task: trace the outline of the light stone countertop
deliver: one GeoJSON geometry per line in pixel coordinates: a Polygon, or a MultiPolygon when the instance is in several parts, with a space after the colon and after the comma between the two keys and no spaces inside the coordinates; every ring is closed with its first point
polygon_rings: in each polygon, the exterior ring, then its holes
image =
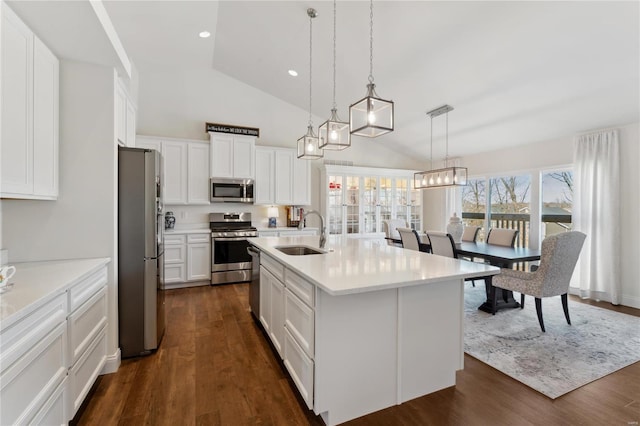
{"type": "Polygon", "coordinates": [[[287,255],[276,249],[275,246],[302,245],[318,248],[319,240],[317,236],[271,237],[250,238],[249,242],[265,253],[284,264],[292,270],[300,274],[331,295],[342,295],[439,282],[445,280],[478,277],[499,274],[499,268],[479,263],[449,258],[401,248],[388,245],[385,239],[361,239],[330,235],[325,246],[326,254],[318,254],[301,256],[287,255]]]}
{"type": "MultiPolygon", "coordinates": [[[[279,227],[272,228],[266,227],[257,227],[258,232],[275,231],[281,232],[282,231],[298,231],[298,227],[296,227],[277,226],[279,227]]],[[[305,227],[300,230],[303,231],[318,231],[319,229],[320,228],[314,227],[305,227]]]]}
{"type": "Polygon", "coordinates": [[[172,235],[193,234],[210,234],[211,230],[208,228],[197,228],[195,229],[165,229],[164,232],[165,235],[172,235]]]}
{"type": "Polygon", "coordinates": [[[14,284],[11,288],[0,294],[0,331],[8,327],[34,310],[43,305],[109,263],[111,258],[91,258],[87,259],[61,260],[37,262],[15,263],[16,273],[8,282],[14,284]]]}

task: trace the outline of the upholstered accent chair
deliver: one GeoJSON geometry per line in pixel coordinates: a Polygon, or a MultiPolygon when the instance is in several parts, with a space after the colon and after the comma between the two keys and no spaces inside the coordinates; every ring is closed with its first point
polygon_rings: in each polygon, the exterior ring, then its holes
{"type": "Polygon", "coordinates": [[[382,227],[386,237],[389,245],[397,245],[393,240],[401,240],[400,235],[396,228],[408,228],[409,226],[406,220],[402,219],[390,219],[382,221],[382,227]]]}
{"type": "MultiPolygon", "coordinates": [[[[585,239],[586,235],[576,230],[564,233],[556,234],[543,239],[542,245],[540,265],[529,272],[506,269],[502,269],[500,274],[493,277],[492,282],[493,286],[521,293],[521,308],[524,307],[525,294],[535,297],[536,310],[541,330],[545,333],[541,303],[542,298],[560,295],[567,324],[571,325],[568,307],[567,294],[570,281],[572,275],[585,239]]],[[[493,306],[496,307],[497,297],[497,292],[493,291],[493,306]]]]}
{"type": "Polygon", "coordinates": [[[419,251],[420,247],[420,239],[418,234],[415,230],[408,228],[397,228],[401,238],[403,248],[413,250],[419,251]]]}
{"type": "Polygon", "coordinates": [[[461,239],[462,241],[467,242],[474,242],[475,244],[480,229],[482,228],[478,226],[465,226],[461,239]]]}
{"type": "Polygon", "coordinates": [[[489,230],[489,232],[486,241],[487,244],[490,244],[508,247],[514,247],[517,236],[519,231],[512,229],[497,228],[493,228],[489,230]]]}

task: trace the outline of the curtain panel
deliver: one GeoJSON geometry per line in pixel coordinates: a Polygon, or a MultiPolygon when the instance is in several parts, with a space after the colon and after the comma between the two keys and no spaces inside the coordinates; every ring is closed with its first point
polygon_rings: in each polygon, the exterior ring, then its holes
{"type": "Polygon", "coordinates": [[[574,172],[575,188],[573,210],[574,229],[583,232],[587,235],[571,284],[581,297],[608,301],[614,304],[620,304],[621,283],[620,278],[620,167],[618,129],[577,136],[574,143],[574,172]]]}

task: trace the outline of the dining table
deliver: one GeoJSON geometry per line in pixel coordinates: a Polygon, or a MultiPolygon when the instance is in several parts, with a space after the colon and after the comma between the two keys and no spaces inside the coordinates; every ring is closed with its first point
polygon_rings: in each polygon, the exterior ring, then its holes
{"type": "MultiPolygon", "coordinates": [[[[477,258],[482,259],[493,266],[504,268],[512,268],[514,264],[521,262],[536,261],[540,260],[541,255],[541,251],[537,249],[522,247],[508,247],[480,242],[463,242],[455,244],[456,254],[458,258],[468,258],[472,260],[477,258]]],[[[492,277],[490,276],[485,278],[486,301],[477,309],[490,313],[494,313],[492,292],[495,291],[499,292],[495,308],[495,311],[507,308],[515,308],[520,307],[520,303],[515,300],[512,291],[492,286],[492,277]]],[[[420,234],[420,251],[431,252],[431,250],[426,234],[420,234]]]]}

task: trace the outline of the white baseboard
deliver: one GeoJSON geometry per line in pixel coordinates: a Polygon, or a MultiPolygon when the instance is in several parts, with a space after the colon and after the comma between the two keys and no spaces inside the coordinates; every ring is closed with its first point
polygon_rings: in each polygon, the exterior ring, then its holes
{"type": "Polygon", "coordinates": [[[163,286],[163,290],[167,290],[174,289],[191,287],[204,286],[206,286],[212,284],[208,281],[197,281],[196,282],[192,282],[170,283],[165,283],[163,286]]]}
{"type": "Polygon", "coordinates": [[[102,375],[107,374],[116,373],[121,363],[121,352],[119,347],[114,354],[108,355],[104,366],[100,374],[102,375]]]}

